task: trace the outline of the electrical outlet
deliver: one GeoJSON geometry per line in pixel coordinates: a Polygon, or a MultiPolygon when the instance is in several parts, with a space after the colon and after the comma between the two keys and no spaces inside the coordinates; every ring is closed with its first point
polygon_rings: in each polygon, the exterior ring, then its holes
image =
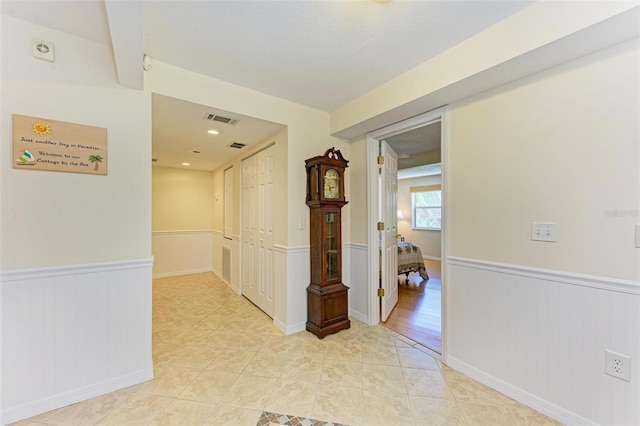
{"type": "Polygon", "coordinates": [[[630,381],[630,377],[631,359],[629,356],[621,354],[609,350],[605,350],[605,373],[612,376],[626,381],[630,381]]]}

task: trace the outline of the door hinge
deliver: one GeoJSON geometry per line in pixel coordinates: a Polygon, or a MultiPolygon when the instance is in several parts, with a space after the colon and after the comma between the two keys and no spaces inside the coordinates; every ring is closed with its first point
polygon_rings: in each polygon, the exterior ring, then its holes
{"type": "Polygon", "coordinates": [[[377,230],[382,231],[385,229],[384,222],[378,222],[377,225],[377,230]]]}
{"type": "Polygon", "coordinates": [[[384,163],[384,156],[378,156],[377,159],[377,164],[379,165],[383,165],[384,163]]]}
{"type": "Polygon", "coordinates": [[[379,288],[377,292],[378,297],[384,297],[385,294],[384,289],[385,288],[379,288]]]}

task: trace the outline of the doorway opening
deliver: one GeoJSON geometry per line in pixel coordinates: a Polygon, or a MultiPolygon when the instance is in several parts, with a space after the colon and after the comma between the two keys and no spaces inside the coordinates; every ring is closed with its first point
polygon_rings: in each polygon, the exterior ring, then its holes
{"type": "Polygon", "coordinates": [[[446,131],[445,122],[446,106],[379,130],[368,135],[367,148],[369,155],[369,222],[372,230],[369,235],[370,273],[379,278],[372,281],[372,294],[381,295],[371,302],[371,324],[380,323],[436,352],[443,354],[443,327],[445,316],[446,285],[446,131]],[[388,164],[397,165],[397,176],[392,176],[393,170],[388,164]]]}

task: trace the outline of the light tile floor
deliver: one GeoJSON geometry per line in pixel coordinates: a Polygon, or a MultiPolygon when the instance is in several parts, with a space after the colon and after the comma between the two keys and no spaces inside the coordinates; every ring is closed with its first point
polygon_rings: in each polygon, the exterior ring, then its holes
{"type": "Polygon", "coordinates": [[[384,327],[366,325],[352,319],[351,328],[320,340],[306,331],[287,337],[273,326],[272,320],[247,300],[235,294],[211,272],[186,276],[155,279],[153,286],[153,353],[155,378],[151,381],[46,413],[18,423],[22,425],[235,425],[256,425],[262,410],[352,425],[558,425],[555,421],[445,366],[429,355],[428,350],[384,327]]]}

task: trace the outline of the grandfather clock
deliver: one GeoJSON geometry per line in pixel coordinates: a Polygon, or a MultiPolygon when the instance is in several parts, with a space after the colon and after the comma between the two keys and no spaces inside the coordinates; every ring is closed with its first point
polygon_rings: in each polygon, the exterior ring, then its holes
{"type": "Polygon", "coordinates": [[[341,282],[342,276],[341,209],[347,202],[344,196],[344,171],[348,163],[339,151],[332,147],[323,154],[306,160],[307,184],[306,204],[310,207],[310,237],[311,253],[310,258],[311,282],[307,289],[308,320],[306,324],[306,329],[321,338],[344,329],[350,328],[350,321],[348,317],[348,287],[341,282]]]}

